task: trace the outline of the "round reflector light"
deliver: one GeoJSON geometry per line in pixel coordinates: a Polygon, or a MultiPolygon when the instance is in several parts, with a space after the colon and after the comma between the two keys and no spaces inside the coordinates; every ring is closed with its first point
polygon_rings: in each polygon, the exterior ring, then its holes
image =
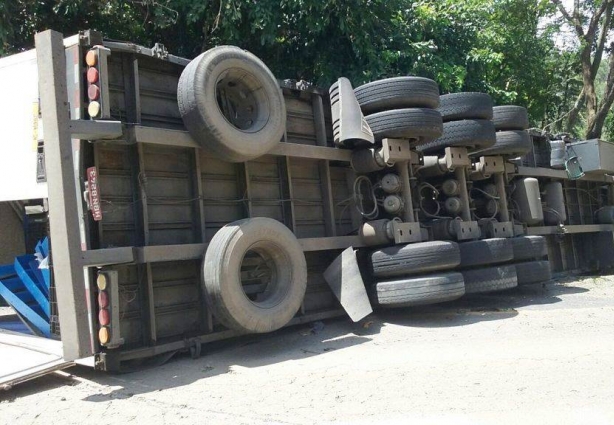
{"type": "Polygon", "coordinates": [[[98,274],[97,279],[97,285],[99,289],[99,290],[103,291],[106,290],[107,286],[107,279],[105,275],[103,274],[98,274]]]}
{"type": "Polygon", "coordinates": [[[98,100],[100,96],[100,91],[99,87],[93,84],[88,87],[88,98],[91,100],[98,100]]]}
{"type": "Polygon", "coordinates": [[[90,66],[95,66],[97,63],[97,51],[95,50],[91,50],[87,52],[85,59],[87,65],[90,66]]]}
{"type": "Polygon", "coordinates": [[[93,118],[97,117],[100,113],[101,107],[100,103],[96,101],[91,101],[88,107],[88,114],[93,118]]]}
{"type": "Polygon", "coordinates": [[[100,291],[98,295],[98,302],[99,308],[106,309],[109,305],[109,300],[108,293],[105,291],[100,291]]]}
{"type": "Polygon", "coordinates": [[[106,327],[101,327],[99,331],[99,340],[101,344],[106,344],[109,342],[110,338],[110,333],[108,328],[106,327]]]}
{"type": "Polygon", "coordinates": [[[99,71],[95,68],[92,67],[87,70],[87,75],[86,73],[87,81],[92,84],[97,83],[99,80],[99,71]]]}
{"type": "Polygon", "coordinates": [[[110,317],[109,312],[107,309],[101,309],[99,312],[99,317],[98,317],[100,325],[104,326],[109,325],[110,321],[110,317]]]}

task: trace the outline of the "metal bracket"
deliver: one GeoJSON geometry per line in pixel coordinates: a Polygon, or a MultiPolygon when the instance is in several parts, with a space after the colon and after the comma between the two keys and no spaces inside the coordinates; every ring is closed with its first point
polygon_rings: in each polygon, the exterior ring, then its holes
{"type": "Polygon", "coordinates": [[[123,134],[123,129],[121,121],[90,120],[70,120],[70,128],[71,136],[76,139],[90,140],[115,139],[121,137],[123,134]]]}
{"type": "Polygon", "coordinates": [[[103,119],[111,119],[110,106],[109,84],[108,71],[108,58],[111,54],[111,49],[101,46],[95,46],[92,48],[98,51],[98,63],[97,67],[99,72],[100,96],[99,103],[100,101],[101,109],[98,118],[103,119]]]}
{"type": "Polygon", "coordinates": [[[47,175],[45,163],[45,158],[44,143],[41,141],[37,141],[37,156],[36,179],[38,183],[47,182],[47,175]]]}
{"type": "Polygon", "coordinates": [[[382,150],[384,161],[388,164],[400,162],[408,162],[412,161],[413,157],[412,153],[410,149],[410,144],[408,140],[402,139],[393,139],[387,138],[382,140],[382,150]]]}
{"type": "Polygon", "coordinates": [[[422,231],[419,222],[410,223],[394,221],[392,223],[392,230],[395,244],[402,244],[413,243],[422,241],[422,231]]]}
{"type": "Polygon", "coordinates": [[[476,164],[476,168],[481,169],[483,173],[488,175],[497,173],[501,173],[505,171],[505,163],[502,157],[498,156],[481,156],[478,164],[476,164]]]}
{"type": "Polygon", "coordinates": [[[513,228],[514,236],[521,236],[526,234],[524,226],[521,224],[514,224],[513,228]]]}
{"type": "Polygon", "coordinates": [[[120,335],[120,309],[119,286],[119,275],[117,270],[108,269],[104,269],[99,272],[99,277],[101,274],[106,282],[106,290],[109,296],[110,326],[110,341],[104,345],[108,348],[116,348],[120,346],[124,343],[124,339],[120,335]]]}
{"type": "Polygon", "coordinates": [[[417,152],[412,150],[410,153],[411,154],[410,163],[412,165],[421,165],[422,161],[422,158],[421,154],[417,152]]]}
{"type": "Polygon", "coordinates": [[[514,226],[512,222],[499,222],[491,220],[485,220],[484,222],[480,222],[480,226],[483,234],[488,238],[509,238],[514,236],[514,226]]]}
{"type": "Polygon", "coordinates": [[[477,221],[466,221],[454,220],[450,222],[451,229],[451,233],[455,235],[458,241],[476,239],[480,238],[481,234],[480,228],[477,221]]]}
{"type": "Polygon", "coordinates": [[[468,155],[467,148],[461,147],[446,147],[445,150],[445,158],[446,166],[448,170],[452,171],[458,167],[471,167],[471,161],[468,155]]]}

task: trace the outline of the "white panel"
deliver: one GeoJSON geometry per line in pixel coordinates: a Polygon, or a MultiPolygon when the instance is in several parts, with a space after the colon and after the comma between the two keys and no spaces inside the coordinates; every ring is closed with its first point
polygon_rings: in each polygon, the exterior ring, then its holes
{"type": "Polygon", "coordinates": [[[35,117],[34,105],[38,104],[38,79],[35,50],[25,52],[0,59],[0,201],[23,200],[47,197],[47,183],[40,184],[36,182],[36,128],[38,123],[35,117]]]}
{"type": "Polygon", "coordinates": [[[0,329],[0,391],[7,389],[16,384],[74,365],[73,362],[64,361],[62,357],[62,345],[60,341],[18,333],[0,329]]]}

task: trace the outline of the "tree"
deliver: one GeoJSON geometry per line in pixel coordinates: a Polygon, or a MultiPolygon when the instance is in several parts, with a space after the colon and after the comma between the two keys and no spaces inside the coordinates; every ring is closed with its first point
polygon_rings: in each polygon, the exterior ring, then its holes
{"type": "MultiPolygon", "coordinates": [[[[604,88],[599,100],[597,94],[595,82],[608,41],[608,34],[612,24],[612,14],[614,7],[614,0],[599,0],[582,2],[574,0],[573,10],[568,11],[560,0],[551,0],[557,7],[565,22],[572,27],[579,42],[579,59],[581,66],[582,90],[568,116],[567,123],[568,130],[573,129],[582,108],[586,108],[586,138],[597,138],[601,137],[606,118],[614,100],[614,56],[609,58],[608,74],[604,88]]],[[[608,50],[614,50],[614,43],[609,43],[608,50]]]]}
{"type": "Polygon", "coordinates": [[[561,54],[555,49],[552,37],[553,26],[542,28],[541,21],[553,11],[548,2],[541,0],[530,1],[524,0],[496,0],[490,5],[487,18],[483,20],[484,24],[479,31],[477,41],[469,53],[468,60],[468,77],[466,88],[478,91],[485,91],[491,94],[498,104],[517,104],[528,108],[533,121],[537,123],[550,113],[552,107],[556,105],[559,80],[553,77],[561,54]]]}
{"type": "Polygon", "coordinates": [[[191,58],[216,45],[233,44],[251,51],[264,60],[278,78],[304,79],[325,87],[341,76],[348,77],[355,86],[372,80],[402,75],[417,75],[435,79],[443,93],[462,91],[483,91],[491,94],[497,104],[514,103],[528,107],[533,123],[556,120],[567,107],[569,100],[578,94],[574,79],[579,70],[575,56],[554,49],[551,34],[555,27],[540,28],[540,19],[557,10],[553,0],[198,0],[95,0],[84,2],[77,0],[0,0],[0,55],[31,49],[35,32],[50,28],[69,34],[82,29],[96,29],[107,37],[149,46],[161,41],[172,53],[191,58]]]}

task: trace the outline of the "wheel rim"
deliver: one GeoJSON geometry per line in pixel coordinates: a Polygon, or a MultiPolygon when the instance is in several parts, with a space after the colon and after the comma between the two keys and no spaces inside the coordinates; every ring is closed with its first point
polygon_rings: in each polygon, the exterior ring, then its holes
{"type": "Polygon", "coordinates": [[[285,252],[272,242],[264,241],[252,245],[246,252],[241,262],[240,271],[242,291],[245,296],[251,303],[260,308],[271,308],[281,303],[284,299],[288,291],[288,284],[291,280],[292,276],[289,259],[285,252]]]}
{"type": "Polygon", "coordinates": [[[216,99],[219,110],[226,120],[235,128],[243,132],[250,133],[258,132],[264,128],[268,121],[270,116],[270,102],[264,88],[259,80],[251,74],[242,69],[236,68],[231,68],[220,75],[216,83],[216,99]]]}

